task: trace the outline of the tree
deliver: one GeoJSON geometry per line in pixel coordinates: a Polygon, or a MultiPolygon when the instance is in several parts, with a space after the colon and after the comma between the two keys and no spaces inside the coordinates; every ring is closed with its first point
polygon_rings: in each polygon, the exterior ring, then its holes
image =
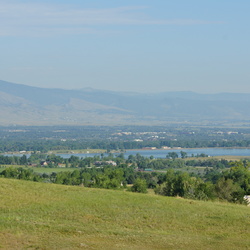
{"type": "Polygon", "coordinates": [[[211,183],[204,183],[204,181],[199,178],[193,177],[192,177],[187,173],[174,172],[172,169],[167,171],[165,178],[165,182],[163,184],[159,185],[155,188],[155,193],[158,194],[166,196],[180,196],[185,198],[202,200],[206,200],[211,199],[214,197],[213,186],[211,183]]]}
{"type": "Polygon", "coordinates": [[[242,203],[244,198],[244,190],[240,188],[240,186],[236,183],[234,183],[232,179],[227,179],[227,180],[223,177],[216,183],[215,190],[219,199],[224,200],[231,202],[237,202],[242,203]]]}
{"type": "Polygon", "coordinates": [[[27,163],[27,159],[26,155],[23,155],[20,159],[20,165],[26,165],[27,163]]]}
{"type": "Polygon", "coordinates": [[[230,165],[232,166],[226,176],[227,178],[231,179],[241,187],[245,192],[245,194],[248,194],[250,191],[250,174],[249,167],[248,163],[244,162],[236,161],[238,162],[231,162],[230,165]]]}
{"type": "Polygon", "coordinates": [[[178,158],[178,154],[175,152],[169,152],[166,157],[166,158],[173,159],[173,160],[177,158],[178,158]]]}
{"type": "Polygon", "coordinates": [[[138,178],[138,179],[135,180],[134,184],[131,188],[131,191],[134,192],[143,193],[147,193],[147,185],[146,180],[138,178]]]}
{"type": "Polygon", "coordinates": [[[187,153],[183,151],[180,152],[181,156],[182,159],[187,158],[187,153]]]}

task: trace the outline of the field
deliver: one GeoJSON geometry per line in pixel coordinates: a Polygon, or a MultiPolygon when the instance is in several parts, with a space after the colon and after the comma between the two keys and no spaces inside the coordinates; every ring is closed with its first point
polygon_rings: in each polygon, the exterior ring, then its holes
{"type": "Polygon", "coordinates": [[[215,202],[204,202],[158,196],[151,194],[139,194],[120,191],[106,190],[38,183],[0,178],[0,248],[9,249],[76,249],[80,248],[91,249],[247,249],[250,245],[250,208],[246,206],[215,202]]]}
{"type": "Polygon", "coordinates": [[[234,156],[227,155],[223,156],[214,156],[211,158],[218,159],[224,159],[230,161],[236,161],[243,160],[245,159],[250,160],[250,156],[234,156]]]}
{"type": "Polygon", "coordinates": [[[185,159],[188,160],[204,160],[211,159],[222,160],[222,159],[230,161],[237,161],[247,159],[245,160],[250,160],[250,156],[242,156],[226,155],[222,155],[220,156],[203,157],[189,157],[185,159]]]}
{"type": "Polygon", "coordinates": [[[27,169],[33,169],[34,172],[44,174],[42,173],[50,174],[54,172],[60,172],[69,171],[73,171],[77,168],[69,168],[61,167],[53,168],[37,167],[30,167],[30,166],[28,167],[24,165],[4,165],[0,166],[0,172],[4,170],[6,168],[12,167],[15,168],[19,168],[19,167],[27,169]]]}

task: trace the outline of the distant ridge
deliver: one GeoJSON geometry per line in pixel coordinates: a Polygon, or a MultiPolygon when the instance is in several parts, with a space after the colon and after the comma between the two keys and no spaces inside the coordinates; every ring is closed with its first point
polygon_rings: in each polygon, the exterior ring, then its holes
{"type": "Polygon", "coordinates": [[[227,121],[233,123],[250,121],[250,94],[232,93],[208,94],[200,94],[192,92],[175,92],[153,93],[144,94],[129,92],[119,92],[104,90],[98,90],[90,88],[85,88],[78,90],[52,89],[35,87],[19,84],[12,83],[0,80],[0,108],[1,116],[0,125],[10,125],[14,124],[25,125],[106,125],[136,124],[151,125],[163,124],[171,122],[206,122],[211,123],[227,121]]]}

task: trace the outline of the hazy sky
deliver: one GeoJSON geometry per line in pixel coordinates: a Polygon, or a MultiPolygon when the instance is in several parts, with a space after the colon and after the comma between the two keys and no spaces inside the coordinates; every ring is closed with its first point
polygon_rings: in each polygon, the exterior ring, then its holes
{"type": "Polygon", "coordinates": [[[42,87],[73,89],[89,87],[108,90],[146,92],[177,91],[194,91],[202,93],[231,92],[250,92],[250,0],[144,0],[45,0],[0,0],[0,79],[7,81],[42,87]]]}

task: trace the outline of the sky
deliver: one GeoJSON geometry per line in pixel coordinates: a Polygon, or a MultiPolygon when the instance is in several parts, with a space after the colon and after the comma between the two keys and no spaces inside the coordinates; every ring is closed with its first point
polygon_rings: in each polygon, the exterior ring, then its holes
{"type": "Polygon", "coordinates": [[[193,91],[199,93],[212,93],[227,92],[250,93],[250,0],[244,0],[135,0],[110,0],[106,1],[100,0],[0,0],[0,80],[39,87],[50,88],[77,89],[86,88],[147,93],[154,92],[183,91],[193,91]]]}

